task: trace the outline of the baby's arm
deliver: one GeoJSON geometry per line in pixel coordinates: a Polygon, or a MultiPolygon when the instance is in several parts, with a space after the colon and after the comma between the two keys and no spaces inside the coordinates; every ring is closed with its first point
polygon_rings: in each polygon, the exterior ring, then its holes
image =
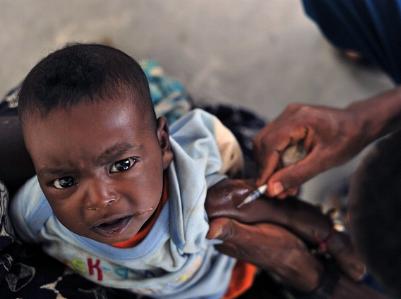
{"type": "Polygon", "coordinates": [[[293,197],[283,201],[279,201],[265,197],[258,200],[239,209],[236,207],[249,193],[255,189],[255,183],[248,180],[239,180],[225,179],[209,189],[206,203],[206,207],[209,218],[227,217],[232,218],[244,223],[257,223],[266,222],[280,225],[286,228],[305,241],[315,247],[332,255],[343,270],[353,279],[358,280],[363,276],[365,269],[364,265],[356,254],[347,235],[333,230],[333,225],[329,217],[323,214],[319,208],[293,197]]]}

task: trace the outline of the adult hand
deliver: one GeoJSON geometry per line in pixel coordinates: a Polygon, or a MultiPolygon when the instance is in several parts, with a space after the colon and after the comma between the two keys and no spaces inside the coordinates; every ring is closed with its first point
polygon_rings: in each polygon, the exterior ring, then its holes
{"type": "Polygon", "coordinates": [[[302,241],[294,235],[285,229],[276,225],[262,223],[253,225],[247,225],[229,218],[215,218],[210,223],[210,229],[208,234],[208,238],[213,239],[219,239],[224,241],[222,245],[217,245],[218,250],[226,254],[235,257],[238,259],[250,262],[264,269],[269,270],[278,275],[285,284],[300,291],[309,292],[318,287],[322,273],[323,268],[316,258],[310,254],[308,250],[302,241]]]}
{"type": "MultiPolygon", "coordinates": [[[[255,188],[255,183],[251,181],[226,179],[211,187],[208,191],[206,209],[211,222],[211,227],[208,237],[213,238],[222,235],[225,241],[223,249],[235,253],[241,253],[240,257],[248,261],[256,262],[260,266],[269,265],[269,257],[263,257],[256,247],[261,246],[267,247],[271,246],[268,235],[279,236],[284,243],[279,243],[282,247],[287,240],[292,249],[296,251],[300,258],[310,259],[304,252],[300,253],[301,247],[294,246],[296,242],[288,234],[306,242],[317,249],[331,255],[345,274],[354,280],[360,280],[365,272],[365,267],[356,253],[347,235],[334,230],[330,218],[320,212],[319,208],[295,198],[289,198],[283,202],[268,198],[259,199],[241,208],[237,208],[238,204],[255,188]],[[260,222],[266,222],[278,225],[288,230],[278,232],[277,226],[259,227],[260,222]],[[248,225],[236,223],[233,219],[245,223],[257,223],[255,230],[248,225]],[[231,219],[220,220],[223,216],[231,219]]],[[[279,250],[274,247],[270,250],[279,250]]],[[[269,268],[274,272],[276,270],[269,268]]]]}
{"type": "Polygon", "coordinates": [[[288,194],[292,195],[301,184],[323,171],[347,161],[362,149],[368,143],[363,133],[363,123],[356,111],[352,109],[339,109],[320,106],[297,104],[290,104],[280,116],[265,127],[254,139],[254,148],[256,157],[261,165],[261,172],[256,185],[268,184],[267,195],[282,197],[288,194]],[[305,158],[294,164],[281,169],[281,157],[285,149],[294,144],[302,144],[307,153],[305,158]]]}

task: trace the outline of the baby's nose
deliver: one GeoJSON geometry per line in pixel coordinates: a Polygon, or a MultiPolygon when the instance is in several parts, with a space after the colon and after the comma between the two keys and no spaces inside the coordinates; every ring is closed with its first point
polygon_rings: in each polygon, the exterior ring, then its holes
{"type": "MultiPolygon", "coordinates": [[[[113,204],[117,201],[118,201],[118,198],[110,198],[104,201],[104,203],[103,207],[104,207],[105,207],[109,206],[113,204]]],[[[88,210],[92,210],[95,211],[101,208],[102,208],[102,207],[100,207],[93,205],[90,205],[86,206],[87,211],[88,210]]]]}
{"type": "Polygon", "coordinates": [[[101,209],[115,204],[120,200],[118,194],[113,186],[105,182],[98,182],[94,183],[91,183],[86,193],[85,206],[87,210],[96,210],[101,209]]]}

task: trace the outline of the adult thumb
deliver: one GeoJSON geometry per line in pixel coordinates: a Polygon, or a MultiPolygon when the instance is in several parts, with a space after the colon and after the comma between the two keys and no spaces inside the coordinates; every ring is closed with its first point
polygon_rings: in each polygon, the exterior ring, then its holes
{"type": "Polygon", "coordinates": [[[268,185],[268,192],[270,196],[276,196],[285,191],[291,188],[298,188],[304,183],[316,175],[323,170],[321,165],[319,161],[316,161],[313,152],[307,156],[307,157],[300,161],[294,164],[288,166],[279,170],[272,175],[269,180],[268,185]]]}

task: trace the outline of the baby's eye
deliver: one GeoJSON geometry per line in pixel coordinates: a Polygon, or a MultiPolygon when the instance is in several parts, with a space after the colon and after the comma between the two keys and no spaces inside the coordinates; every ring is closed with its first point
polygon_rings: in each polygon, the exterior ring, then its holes
{"type": "Polygon", "coordinates": [[[132,158],[127,158],[116,162],[112,165],[109,172],[112,173],[116,173],[126,171],[132,167],[136,162],[137,161],[136,159],[131,157],[132,158]]]}
{"type": "Polygon", "coordinates": [[[75,181],[73,177],[69,176],[65,176],[57,179],[53,181],[53,187],[55,187],[57,189],[63,189],[68,188],[74,185],[75,183],[75,181]]]}

